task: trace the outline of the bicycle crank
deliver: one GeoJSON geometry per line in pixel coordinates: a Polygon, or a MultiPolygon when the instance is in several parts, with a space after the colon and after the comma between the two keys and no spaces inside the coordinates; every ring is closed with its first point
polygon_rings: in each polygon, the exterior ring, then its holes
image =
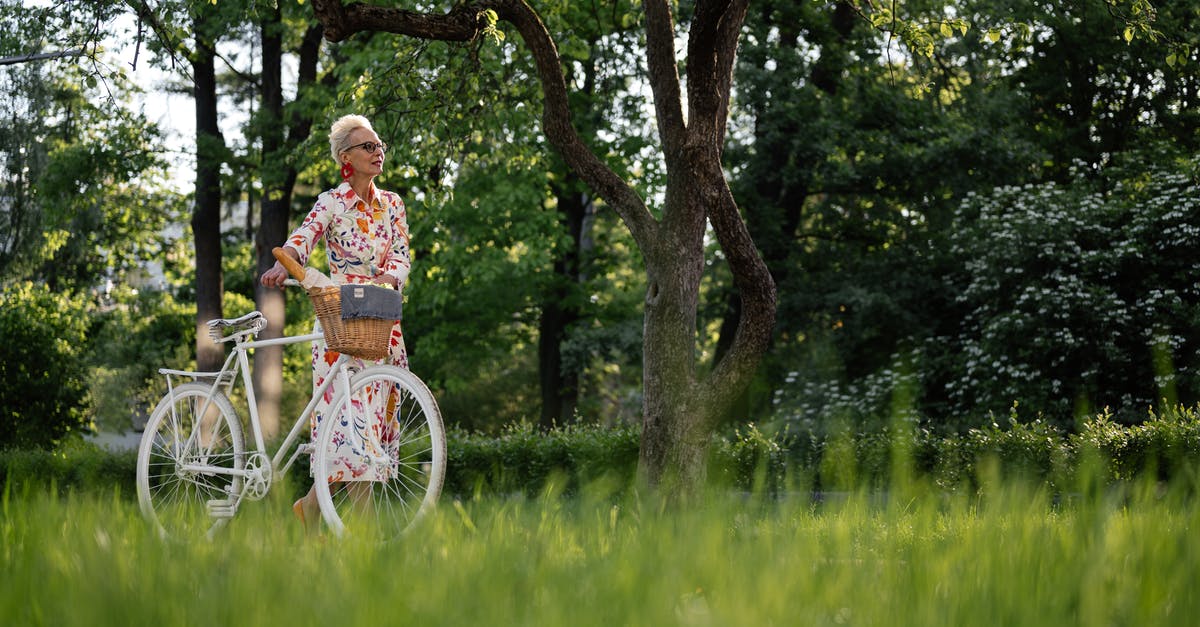
{"type": "Polygon", "coordinates": [[[249,455],[244,466],[245,477],[242,496],[254,500],[261,500],[269,491],[273,477],[273,468],[270,460],[263,452],[256,452],[249,455]]]}

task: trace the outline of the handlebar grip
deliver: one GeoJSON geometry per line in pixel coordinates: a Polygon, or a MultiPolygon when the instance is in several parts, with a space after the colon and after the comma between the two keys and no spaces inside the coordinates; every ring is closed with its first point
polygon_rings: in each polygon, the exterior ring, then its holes
{"type": "Polygon", "coordinates": [[[300,280],[304,279],[305,275],[304,268],[281,247],[274,247],[272,251],[273,256],[280,262],[293,278],[300,280]]]}

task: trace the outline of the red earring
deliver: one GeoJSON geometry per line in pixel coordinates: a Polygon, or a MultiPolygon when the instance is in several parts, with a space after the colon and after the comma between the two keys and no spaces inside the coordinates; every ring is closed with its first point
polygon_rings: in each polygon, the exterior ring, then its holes
{"type": "Polygon", "coordinates": [[[354,173],[354,169],[350,163],[346,162],[342,166],[340,171],[341,175],[344,180],[348,180],[354,173]]]}

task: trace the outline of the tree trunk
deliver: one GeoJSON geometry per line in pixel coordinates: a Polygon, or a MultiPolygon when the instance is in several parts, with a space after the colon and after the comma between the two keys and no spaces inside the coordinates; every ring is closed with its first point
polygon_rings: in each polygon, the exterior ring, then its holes
{"type": "MultiPolygon", "coordinates": [[[[260,174],[262,179],[261,218],[256,238],[257,278],[275,263],[271,250],[282,243],[287,235],[291,189],[283,189],[286,161],[281,150],[283,146],[282,41],[282,27],[280,10],[277,5],[272,9],[263,9],[264,19],[261,25],[262,52],[261,101],[259,126],[261,135],[262,159],[260,174]]],[[[254,354],[253,382],[264,438],[271,439],[279,434],[283,346],[257,348],[254,354]]],[[[281,337],[285,323],[285,303],[283,290],[265,287],[255,280],[256,307],[267,317],[268,325],[260,335],[263,340],[281,337]]]]}
{"type": "Polygon", "coordinates": [[[221,190],[220,171],[225,145],[218,124],[214,43],[206,38],[203,18],[195,16],[193,27],[196,37],[196,48],[192,64],[196,113],[196,180],[195,205],[191,223],[194,237],[197,322],[196,345],[197,369],[201,371],[216,371],[223,365],[224,352],[222,347],[211,340],[205,324],[210,319],[223,317],[223,295],[221,224],[221,190]]]}
{"type": "MultiPolygon", "coordinates": [[[[258,277],[275,263],[271,250],[283,243],[289,232],[290,206],[298,171],[286,156],[293,148],[307,139],[311,132],[312,120],[308,115],[294,114],[284,137],[285,115],[281,80],[283,59],[282,46],[283,27],[279,8],[268,12],[262,26],[263,52],[263,69],[261,98],[262,160],[260,170],[263,186],[260,225],[255,239],[258,277]]],[[[283,346],[256,349],[253,377],[264,436],[270,438],[279,434],[282,381],[283,346]]],[[[261,335],[263,339],[281,337],[286,321],[284,292],[274,288],[265,288],[256,281],[256,307],[267,316],[268,326],[261,335]]],[[[318,60],[321,41],[321,29],[315,25],[309,28],[301,42],[297,78],[299,99],[307,87],[316,82],[318,60]]]]}
{"type": "Polygon", "coordinates": [[[561,186],[555,186],[559,218],[571,238],[570,248],[558,252],[554,264],[555,284],[543,300],[539,328],[539,377],[542,402],[540,424],[543,428],[549,428],[555,424],[563,424],[573,418],[578,402],[578,374],[575,370],[567,371],[563,368],[562,349],[566,330],[580,318],[579,307],[574,296],[575,286],[579,280],[579,253],[582,243],[584,221],[590,200],[578,190],[578,178],[569,173],[561,186]]]}
{"type": "MultiPolygon", "coordinates": [[[[662,245],[645,254],[648,283],[645,301],[643,349],[643,429],[639,460],[640,474],[647,483],[661,487],[665,493],[686,496],[703,484],[706,474],[704,461],[710,437],[711,407],[700,401],[701,391],[697,385],[694,359],[699,285],[703,270],[703,246],[696,246],[691,240],[703,237],[704,213],[699,211],[700,220],[693,219],[686,230],[663,229],[662,245]]],[[[668,190],[667,211],[676,217],[688,214],[685,207],[672,205],[672,193],[668,190]]],[[[695,201],[681,198],[673,202],[679,205],[695,201]]]]}

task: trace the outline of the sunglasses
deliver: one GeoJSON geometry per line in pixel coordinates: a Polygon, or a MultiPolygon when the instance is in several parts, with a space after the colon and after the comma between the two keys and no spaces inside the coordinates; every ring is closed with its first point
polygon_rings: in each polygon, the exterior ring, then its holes
{"type": "Polygon", "coordinates": [[[386,143],[378,143],[371,141],[358,144],[350,146],[345,150],[350,150],[354,148],[361,148],[370,153],[374,153],[378,149],[385,154],[388,148],[386,143]]]}

